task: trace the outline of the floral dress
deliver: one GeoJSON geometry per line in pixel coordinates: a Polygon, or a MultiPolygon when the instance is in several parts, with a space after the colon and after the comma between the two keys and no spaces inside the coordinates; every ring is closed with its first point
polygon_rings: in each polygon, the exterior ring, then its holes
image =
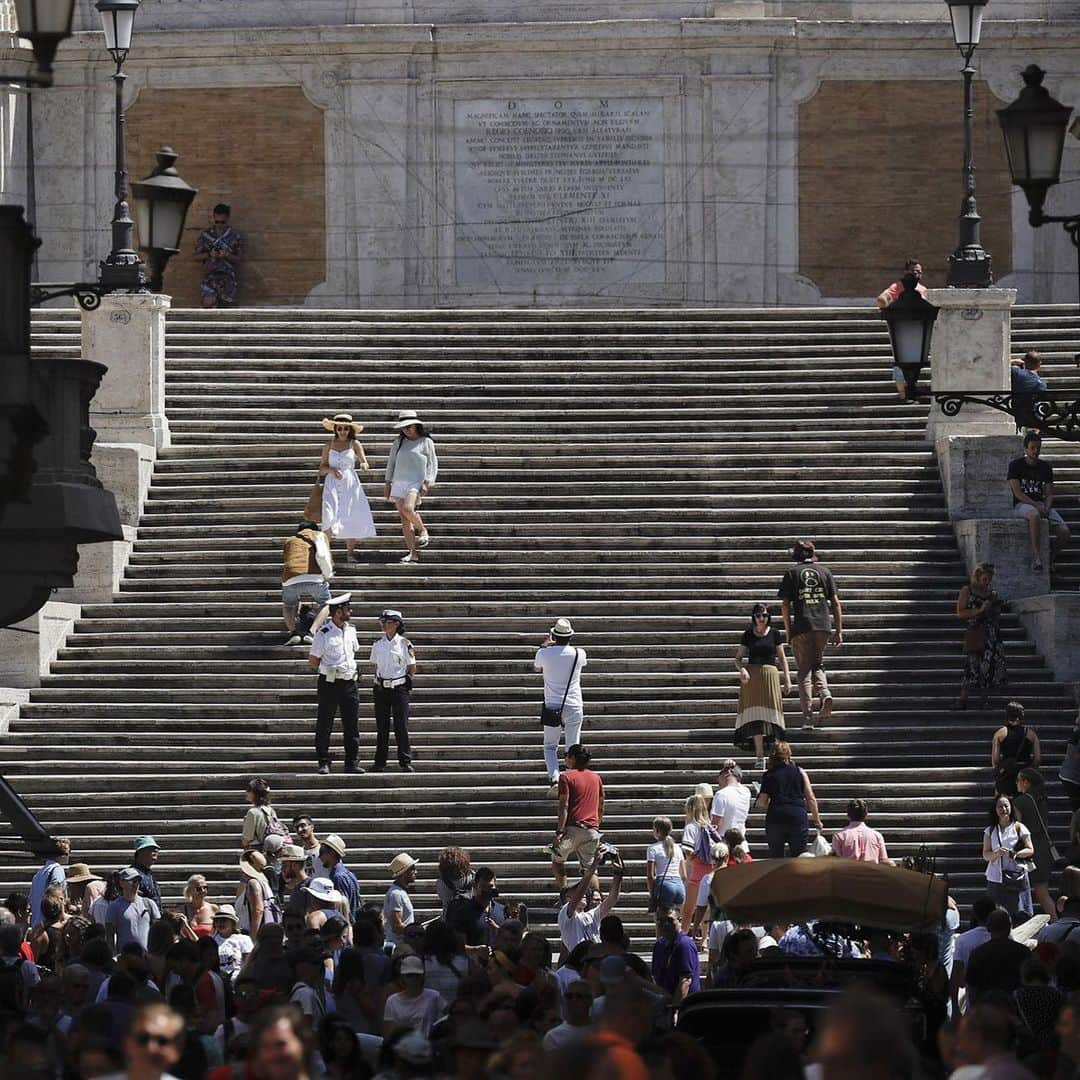
{"type": "MultiPolygon", "coordinates": [[[[996,603],[975,625],[985,626],[985,642],[981,651],[966,653],[962,684],[965,689],[987,690],[1001,686],[1006,680],[1007,672],[1005,654],[1000,632],[996,603]]],[[[982,597],[969,588],[966,608],[978,613],[991,602],[998,600],[995,593],[982,597]]]]}

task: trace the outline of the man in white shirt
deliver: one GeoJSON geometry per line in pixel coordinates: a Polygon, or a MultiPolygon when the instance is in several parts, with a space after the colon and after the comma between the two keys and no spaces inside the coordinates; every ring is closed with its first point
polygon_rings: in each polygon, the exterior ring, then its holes
{"type": "MultiPolygon", "coordinates": [[[[583,721],[583,703],[580,684],[581,672],[588,662],[585,650],[571,646],[570,641],[574,633],[571,623],[567,618],[559,618],[551,628],[548,635],[535,655],[534,670],[543,674],[545,707],[559,714],[558,721],[552,713],[553,723],[544,723],[544,756],[549,784],[556,785],[559,777],[558,748],[561,733],[565,731],[565,748],[580,744],[583,721]]],[[[553,797],[558,793],[553,789],[549,794],[553,797]]]]}
{"type": "Polygon", "coordinates": [[[401,980],[405,988],[402,992],[390,995],[387,999],[384,1012],[383,1035],[389,1037],[400,1028],[411,1028],[427,1038],[434,1024],[446,1012],[446,1002],[438,992],[424,987],[424,963],[421,957],[409,954],[402,959],[400,969],[401,980]]]}
{"type": "Polygon", "coordinates": [[[996,907],[995,901],[988,895],[980,896],[973,904],[971,911],[971,928],[956,936],[953,960],[953,967],[950,983],[950,991],[952,1014],[954,1018],[959,1017],[959,990],[966,985],[967,964],[973,951],[990,940],[990,934],[985,925],[986,920],[996,907]]]}
{"type": "Polygon", "coordinates": [[[588,981],[579,978],[569,984],[562,995],[564,1022],[552,1029],[544,1036],[542,1046],[545,1051],[549,1052],[559,1049],[592,1031],[590,1016],[594,998],[592,989],[588,981]]]}
{"type": "Polygon", "coordinates": [[[623,864],[616,852],[612,861],[612,880],[610,890],[606,897],[601,897],[597,873],[606,849],[600,844],[590,866],[585,871],[581,879],[568,891],[557,918],[560,935],[567,952],[571,952],[581,941],[588,940],[599,943],[600,937],[599,928],[601,920],[612,912],[618,900],[623,876],[623,864]]]}
{"type": "Polygon", "coordinates": [[[408,726],[412,677],[417,669],[413,645],[404,635],[404,626],[402,612],[386,608],[378,619],[384,634],[372,644],[369,660],[375,667],[373,692],[376,724],[376,743],[374,771],[385,770],[388,755],[390,726],[392,717],[399,764],[401,771],[412,772],[410,738],[408,726]]]}
{"type": "Polygon", "coordinates": [[[349,622],[351,615],[351,592],[330,598],[328,606],[329,620],[320,626],[312,642],[308,663],[319,671],[317,697],[318,706],[315,741],[319,775],[329,775],[331,765],[330,742],[335,714],[340,710],[343,730],[346,772],[364,773],[358,762],[359,750],[358,707],[356,654],[359,646],[355,629],[349,622]]]}
{"type": "Polygon", "coordinates": [[[718,778],[718,787],[713,799],[711,810],[711,822],[721,836],[732,829],[736,829],[746,837],[746,823],[750,808],[751,798],[750,788],[742,784],[742,770],[733,759],[726,759],[721,766],[718,778]]]}

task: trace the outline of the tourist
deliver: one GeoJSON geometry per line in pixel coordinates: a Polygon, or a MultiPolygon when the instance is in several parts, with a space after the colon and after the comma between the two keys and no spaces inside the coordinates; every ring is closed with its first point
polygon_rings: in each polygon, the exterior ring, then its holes
{"type": "Polygon", "coordinates": [[[216,906],[208,901],[209,886],[206,877],[200,873],[189,876],[184,888],[184,901],[176,915],[180,922],[182,936],[193,941],[199,937],[208,936],[213,933],[213,923],[216,906]]]}
{"type": "Polygon", "coordinates": [[[1020,770],[1025,767],[1038,768],[1041,763],[1041,747],[1036,732],[1025,724],[1025,708],[1020,702],[1010,701],[1005,705],[1005,724],[997,729],[992,737],[991,748],[991,762],[995,779],[995,793],[1013,796],[1017,793],[1016,779],[1020,770]]]}
{"type": "Polygon", "coordinates": [[[337,1014],[332,1014],[325,1017],[319,1027],[318,1036],[320,1053],[326,1069],[327,1080],[354,1080],[368,1072],[359,1040],[349,1024],[337,1014]]]}
{"type": "Polygon", "coordinates": [[[403,988],[402,992],[391,994],[386,1000],[383,1031],[384,1037],[388,1038],[401,1028],[409,1028],[427,1038],[434,1024],[446,1012],[446,1003],[436,990],[425,988],[425,971],[423,959],[415,955],[406,955],[400,960],[399,975],[403,988]]]}
{"type": "Polygon", "coordinates": [[[356,559],[356,540],[374,537],[376,532],[371,510],[358,475],[358,470],[367,473],[370,467],[357,435],[364,429],[347,413],[338,413],[322,420],[323,428],[332,433],[332,437],[323,447],[319,470],[324,485],[321,520],[322,528],[327,539],[345,539],[347,558],[356,559]]]}
{"type": "Polygon", "coordinates": [[[137,943],[143,950],[147,949],[150,926],[162,916],[156,902],[140,894],[141,886],[140,875],[134,867],[128,867],[120,872],[121,896],[108,905],[105,924],[109,941],[114,953],[129,943],[137,943]]]}
{"type": "Polygon", "coordinates": [[[698,950],[697,946],[688,935],[680,931],[677,921],[672,914],[668,913],[657,918],[658,937],[652,952],[652,976],[655,983],[670,995],[672,1007],[678,1008],[689,994],[701,990],[698,950]]]}
{"type": "Polygon", "coordinates": [[[393,501],[398,512],[407,553],[401,563],[419,563],[419,549],[427,547],[430,541],[429,533],[418,511],[420,503],[435,484],[438,470],[438,461],[433,441],[426,433],[424,424],[413,410],[400,411],[395,427],[399,434],[388,455],[385,477],[385,498],[393,501]]]}
{"type": "Polygon", "coordinates": [[[385,769],[388,757],[390,728],[392,720],[399,767],[403,771],[412,773],[410,736],[408,723],[412,681],[416,671],[416,658],[412,642],[404,636],[404,625],[402,613],[394,609],[385,609],[378,618],[383,633],[372,645],[369,659],[375,668],[373,689],[376,730],[376,747],[373,769],[379,771],[385,769]]]}
{"type": "Polygon", "coordinates": [[[308,945],[292,951],[285,957],[291,968],[293,982],[289,998],[290,1003],[297,1006],[308,1019],[313,1030],[317,1030],[325,1017],[335,1011],[333,999],[327,988],[325,961],[328,957],[321,946],[308,945]]]}
{"type": "Polygon", "coordinates": [[[247,957],[254,949],[254,943],[250,935],[240,930],[237,912],[232,904],[223,904],[214,912],[212,938],[218,945],[220,971],[226,978],[235,981],[247,957]]]}
{"type": "Polygon", "coordinates": [[[446,916],[450,905],[456,898],[468,896],[472,890],[472,881],[471,860],[468,852],[458,846],[448,846],[441,851],[438,858],[438,865],[435,886],[441,904],[443,916],[446,916]]]}
{"type": "Polygon", "coordinates": [[[550,794],[554,796],[559,779],[558,749],[560,737],[564,733],[566,749],[580,743],[583,720],[583,703],[580,683],[581,673],[587,662],[586,650],[570,645],[574,632],[570,619],[561,617],[556,620],[534,656],[534,670],[543,674],[544,700],[541,715],[543,731],[543,752],[548,781],[552,788],[550,794]]]}
{"type": "Polygon", "coordinates": [[[323,873],[329,880],[335,890],[340,893],[347,903],[346,917],[350,924],[355,922],[361,908],[361,900],[359,883],[354,873],[344,862],[347,855],[347,849],[341,837],[335,834],[330,834],[321,841],[319,855],[323,873]]]}
{"type": "Polygon", "coordinates": [[[686,898],[686,860],[681,845],[676,844],[671,835],[673,825],[669,817],[660,816],[653,819],[652,827],[654,842],[646,848],[646,881],[651,909],[666,908],[682,908],[686,898]]]}
{"type": "Polygon", "coordinates": [[[264,851],[264,842],[269,835],[287,835],[287,831],[279,819],[271,803],[271,792],[269,782],[263,778],[257,777],[250,780],[245,789],[245,800],[250,808],[246,813],[243,821],[241,846],[243,851],[257,850],[264,851]]]}
{"type": "MultiPolygon", "coordinates": [[[[902,277],[892,282],[875,300],[879,309],[886,308],[898,299],[905,290],[902,277]]],[[[924,299],[928,290],[920,283],[923,276],[923,269],[920,259],[910,258],[904,262],[904,274],[912,274],[916,280],[915,291],[924,299]]]]}
{"type": "Polygon", "coordinates": [[[1077,716],[1066,742],[1064,759],[1059,769],[1058,775],[1063,791],[1069,799],[1070,809],[1074,814],[1080,810],[1080,711],[1077,716]]]}
{"type": "Polygon", "coordinates": [[[185,1044],[185,1023],[183,1017],[169,1006],[161,1003],[153,1003],[140,1006],[133,1012],[123,1044],[123,1050],[126,1068],[112,1080],[175,1080],[170,1071],[180,1060],[185,1044]]]}
{"type": "Polygon", "coordinates": [[[570,953],[581,942],[586,940],[598,943],[600,939],[599,927],[602,920],[612,912],[619,898],[624,870],[621,858],[617,851],[607,852],[599,846],[579,881],[562,895],[557,920],[563,947],[570,953]],[[597,872],[606,853],[611,855],[612,877],[610,890],[606,898],[602,895],[597,872]]]}
{"type": "Polygon", "coordinates": [[[505,906],[497,901],[499,893],[495,872],[487,867],[479,867],[471,879],[471,893],[462,894],[453,899],[447,909],[446,918],[451,928],[463,938],[467,952],[484,947],[484,952],[493,945],[497,931],[506,917],[505,906]]]}
{"type": "Polygon", "coordinates": [[[831,846],[833,855],[869,862],[896,865],[888,856],[884,840],[881,833],[869,827],[866,823],[869,812],[868,804],[862,799],[852,799],[847,805],[848,825],[834,834],[831,846]]]}
{"type": "Polygon", "coordinates": [[[971,924],[969,929],[957,935],[955,941],[952,969],[950,977],[951,1015],[955,1018],[960,1015],[960,999],[959,994],[966,981],[966,966],[974,949],[989,940],[989,933],[985,925],[986,919],[997,906],[995,901],[988,893],[974,900],[971,910],[971,924]]]}
{"type": "Polygon", "coordinates": [[[299,815],[293,819],[292,825],[303,851],[304,861],[304,871],[307,876],[316,876],[315,871],[320,866],[319,859],[319,854],[321,843],[316,833],[312,818],[307,815],[299,815]]]}
{"type": "Polygon", "coordinates": [[[280,922],[280,911],[264,872],[266,867],[266,857],[259,851],[249,851],[239,862],[240,879],[235,900],[235,907],[239,923],[239,929],[256,939],[263,924],[280,922]]]}
{"type": "Polygon", "coordinates": [[[684,804],[684,823],[680,843],[688,866],[685,874],[686,890],[681,919],[681,930],[685,933],[690,929],[697,904],[701,882],[714,871],[713,846],[720,842],[720,836],[711,823],[708,803],[703,795],[696,794],[689,797],[684,804]]]}
{"type": "Polygon", "coordinates": [[[1037,432],[1041,422],[1035,412],[1036,395],[1047,391],[1047,384],[1038,373],[1042,365],[1041,358],[1035,348],[1029,348],[1020,360],[1014,360],[1010,366],[1010,387],[1012,398],[1013,414],[1016,421],[1017,429],[1028,428],[1037,432]]]}
{"type": "Polygon", "coordinates": [[[556,828],[550,847],[552,855],[552,871],[557,885],[561,890],[566,884],[565,863],[574,854],[583,870],[598,850],[605,803],[603,779],[590,768],[591,755],[584,745],[575,742],[566,751],[567,770],[558,776],[558,812],[556,828]]]}
{"type": "Polygon", "coordinates": [[[67,837],[57,837],[52,840],[54,851],[45,856],[42,866],[33,877],[29,893],[29,924],[33,925],[41,922],[41,902],[49,888],[58,887],[65,898],[67,883],[65,868],[70,858],[71,842],[67,837]]]}
{"type": "Polygon", "coordinates": [[[310,878],[305,871],[306,862],[303,848],[295,844],[283,844],[279,853],[280,877],[280,894],[278,898],[284,914],[291,910],[302,913],[306,904],[299,892],[310,878]]]}
{"type": "Polygon", "coordinates": [[[813,695],[818,694],[820,719],[828,719],[834,706],[824,668],[824,651],[827,643],[839,648],[843,643],[843,622],[840,598],[831,572],[819,562],[814,541],[801,539],[792,548],[792,558],[798,565],[785,573],[781,581],[778,594],[782,602],[782,613],[785,631],[798,667],[799,691],[803,730],[812,730],[814,726],[813,695]]]}
{"type": "Polygon", "coordinates": [[[999,795],[995,801],[991,814],[991,823],[983,832],[982,855],[987,864],[986,869],[987,890],[997,903],[1015,919],[1023,912],[1028,915],[1032,913],[1031,895],[1026,861],[1032,859],[1034,852],[1030,831],[1018,819],[1012,800],[1007,795],[999,795]]]}
{"type": "Polygon", "coordinates": [[[754,749],[757,769],[764,768],[765,750],[785,734],[782,693],[787,695],[791,690],[790,671],[784,645],[784,634],[771,626],[771,616],[767,604],[757,603],[752,609],[750,626],[743,634],[736,652],[736,665],[740,683],[738,713],[732,743],[742,749],[754,749]],[[784,676],[782,691],[779,670],[782,666],[784,676]]]}
{"type": "Polygon", "coordinates": [[[314,601],[318,610],[324,608],[331,596],[329,580],[335,575],[330,548],[325,534],[320,530],[316,521],[303,518],[292,536],[283,542],[282,595],[282,615],[286,627],[285,646],[312,642],[311,630],[315,616],[312,611],[300,620],[300,605],[304,598],[314,601]]]}
{"type": "Polygon", "coordinates": [[[1049,811],[1044,780],[1036,767],[1021,768],[1016,778],[1017,795],[1013,798],[1018,820],[1024,822],[1031,834],[1034,852],[1034,866],[1029,873],[1029,882],[1033,896],[1038,902],[1042,910],[1053,923],[1057,918],[1056,908],[1051,898],[1048,885],[1053,867],[1058,860],[1057,853],[1047,826],[1049,811]]]}
{"type": "Polygon", "coordinates": [[[318,670],[315,746],[319,775],[329,775],[331,763],[330,742],[335,714],[340,710],[344,740],[345,772],[364,773],[359,763],[359,744],[357,676],[356,656],[359,646],[355,628],[351,624],[351,593],[345,593],[331,598],[328,605],[329,619],[315,632],[308,661],[309,665],[318,670]]]}
{"type": "Polygon", "coordinates": [[[461,939],[443,919],[437,919],[425,925],[422,952],[425,964],[426,986],[439,992],[448,1005],[455,1001],[461,981],[469,972],[469,965],[461,939]]]}
{"type": "Polygon", "coordinates": [[[965,658],[960,695],[954,707],[960,710],[966,709],[971,690],[980,691],[982,707],[987,706],[990,690],[998,687],[1005,681],[1007,674],[1005,655],[1000,629],[1001,600],[991,586],[995,568],[992,563],[980,563],[975,568],[967,584],[961,588],[957,598],[956,616],[967,623],[962,646],[965,658]]]}
{"type": "Polygon", "coordinates": [[[717,832],[726,840],[725,834],[732,830],[737,830],[745,836],[746,823],[749,813],[753,793],[751,788],[742,783],[742,770],[734,760],[729,758],[722,762],[719,772],[717,788],[711,804],[710,820],[717,832]]]}
{"type": "Polygon", "coordinates": [[[162,904],[160,889],[152,871],[160,852],[159,846],[153,836],[141,836],[135,840],[133,858],[131,865],[138,873],[140,887],[139,891],[142,897],[153,902],[160,911],[162,904]]]}
{"type": "Polygon", "coordinates": [[[415,919],[414,909],[409,893],[411,887],[416,883],[419,862],[407,853],[399,853],[391,862],[389,868],[391,883],[384,900],[382,912],[385,940],[388,950],[403,943],[406,928],[412,925],[415,919]]]}
{"type": "Polygon", "coordinates": [[[1000,992],[1010,995],[1020,988],[1022,964],[1032,955],[1027,946],[1011,939],[1012,921],[1005,910],[995,910],[987,917],[986,926],[990,939],[973,950],[966,966],[966,979],[968,1011],[989,995],[1000,992]]]}
{"type": "Polygon", "coordinates": [[[766,810],[765,829],[770,858],[784,857],[785,845],[790,856],[799,856],[806,850],[808,839],[808,817],[820,832],[823,828],[815,795],[809,778],[805,771],[794,764],[789,745],[781,740],[773,748],[755,805],[766,810]]]}
{"type": "Polygon", "coordinates": [[[217,203],[213,209],[210,226],[200,232],[195,244],[195,255],[202,260],[201,303],[203,308],[230,307],[236,302],[238,286],[237,266],[243,255],[244,244],[242,234],[230,224],[231,208],[227,203],[217,203]]]}
{"type": "Polygon", "coordinates": [[[563,1012],[563,1022],[546,1033],[542,1041],[543,1050],[550,1052],[570,1044],[592,1031],[591,1012],[595,996],[588,981],[579,978],[569,983],[562,994],[563,1012]]]}
{"type": "MultiPolygon", "coordinates": [[[[895,362],[892,368],[892,374],[897,391],[899,404],[918,404],[918,380],[921,374],[922,362],[902,364],[895,362]]],[[[922,271],[918,274],[909,270],[903,274],[899,281],[893,284],[878,297],[878,305],[883,306],[881,302],[887,295],[895,295],[893,301],[887,306],[891,306],[905,293],[915,292],[921,295],[925,292],[918,281],[922,271]],[[900,291],[894,293],[898,286],[900,291]]]]}
{"type": "MultiPolygon", "coordinates": [[[[263,1011],[252,1024],[249,1039],[249,1075],[258,1080],[313,1080],[314,1072],[311,1067],[311,1060],[314,1038],[310,1027],[299,1010],[291,1006],[273,1006],[263,1011]]],[[[211,1076],[208,1080],[227,1080],[231,1073],[224,1077],[211,1076]]]]}
{"type": "Polygon", "coordinates": [[[34,960],[39,966],[55,972],[62,970],[67,958],[64,942],[64,927],[69,918],[64,909],[61,890],[50,891],[41,900],[39,907],[41,914],[40,921],[31,928],[27,937],[31,944],[34,960]]]}
{"type": "Polygon", "coordinates": [[[1053,467],[1040,458],[1042,440],[1039,434],[1030,431],[1023,439],[1024,454],[1010,463],[1007,474],[1008,484],[1012,496],[1014,515],[1027,518],[1031,559],[1031,567],[1034,572],[1041,572],[1043,568],[1041,549],[1041,521],[1045,519],[1049,523],[1051,570],[1057,556],[1070,539],[1071,533],[1060,513],[1053,508],[1054,496],[1053,467]]]}
{"type": "Polygon", "coordinates": [[[68,900],[68,910],[73,914],[79,914],[92,921],[91,909],[95,901],[104,895],[106,884],[103,878],[93,873],[86,863],[71,863],[66,868],[66,877],[68,900]]]}

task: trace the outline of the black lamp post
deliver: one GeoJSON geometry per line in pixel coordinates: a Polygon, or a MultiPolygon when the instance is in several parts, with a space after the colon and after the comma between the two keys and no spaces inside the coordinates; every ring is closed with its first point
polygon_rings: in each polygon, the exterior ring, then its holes
{"type": "Polygon", "coordinates": [[[902,369],[925,367],[929,359],[933,328],[939,309],[925,299],[914,289],[907,289],[881,313],[888,326],[895,364],[902,369]]]}
{"type": "Polygon", "coordinates": [[[178,156],[170,147],[163,147],[157,150],[155,167],[151,174],[141,181],[132,183],[140,250],[148,253],[151,276],[150,288],[154,293],[163,289],[163,274],[169,258],[179,252],[186,216],[198,190],[189,186],[179,175],[174,167],[178,156]]]}
{"type": "Polygon", "coordinates": [[[123,104],[123,89],[126,78],[122,69],[131,45],[134,18],[141,0],[98,0],[96,7],[101,15],[107,48],[114,60],[116,156],[115,171],[115,204],[112,222],[112,249],[100,266],[100,284],[105,292],[127,291],[131,292],[146,291],[148,284],[145,268],[134,246],[134,227],[127,200],[125,124],[123,104]]]}
{"type": "MultiPolygon", "coordinates": [[[[15,12],[19,35],[30,40],[37,66],[36,72],[27,80],[31,85],[48,86],[52,83],[52,63],[60,42],[71,34],[75,0],[14,0],[15,12]]],[[[4,77],[1,81],[8,82],[22,81],[4,77]]]]}
{"type": "Polygon", "coordinates": [[[993,282],[990,254],[982,248],[980,240],[980,220],[975,201],[975,171],[973,157],[973,79],[975,72],[971,62],[980,40],[984,10],[988,0],[946,0],[950,13],[954,40],[964,59],[963,77],[964,81],[964,194],[959,222],[959,244],[950,258],[946,284],[951,287],[989,287],[993,282]]]}
{"type": "Polygon", "coordinates": [[[1080,215],[1045,215],[1043,207],[1048,190],[1060,181],[1060,169],[1069,120],[1073,110],[1056,101],[1042,85],[1045,72],[1033,63],[1021,73],[1025,84],[1017,99],[997,113],[1003,132],[1012,182],[1023,190],[1029,204],[1029,222],[1034,228],[1049,223],[1062,223],[1077,251],[1079,280],[1080,276],[1080,215]]]}

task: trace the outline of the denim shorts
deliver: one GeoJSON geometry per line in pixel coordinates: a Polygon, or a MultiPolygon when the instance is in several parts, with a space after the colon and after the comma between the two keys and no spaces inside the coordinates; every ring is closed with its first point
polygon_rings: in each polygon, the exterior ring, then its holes
{"type": "Polygon", "coordinates": [[[329,602],[331,595],[329,585],[324,581],[318,582],[300,582],[292,584],[287,584],[282,587],[282,606],[290,608],[296,607],[304,597],[314,600],[321,606],[329,602]]]}

